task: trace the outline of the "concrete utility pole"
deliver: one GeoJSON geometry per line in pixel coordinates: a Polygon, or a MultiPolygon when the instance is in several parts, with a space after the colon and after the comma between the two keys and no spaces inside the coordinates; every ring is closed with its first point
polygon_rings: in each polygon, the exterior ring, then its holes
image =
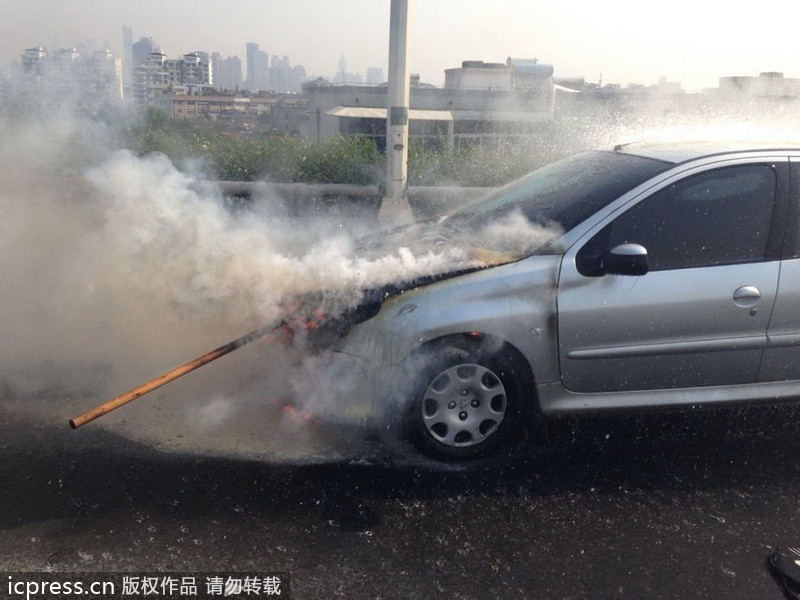
{"type": "Polygon", "coordinates": [[[407,165],[409,108],[410,98],[407,39],[408,29],[408,17],[410,0],[391,0],[388,85],[387,121],[386,130],[386,153],[387,165],[386,188],[379,215],[381,220],[394,223],[408,222],[412,220],[411,208],[407,196],[407,165]]]}

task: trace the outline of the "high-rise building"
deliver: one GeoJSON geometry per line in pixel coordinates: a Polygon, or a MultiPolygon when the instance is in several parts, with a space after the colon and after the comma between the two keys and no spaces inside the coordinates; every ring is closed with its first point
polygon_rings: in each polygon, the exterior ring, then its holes
{"type": "Polygon", "coordinates": [[[85,51],[81,52],[74,48],[62,48],[51,52],[42,47],[27,48],[22,56],[22,68],[24,74],[37,84],[41,84],[43,93],[39,95],[41,102],[59,103],[86,114],[96,113],[105,103],[122,101],[123,95],[122,72],[122,60],[115,57],[108,49],[89,53],[85,51]]]}
{"type": "Polygon", "coordinates": [[[347,63],[344,55],[341,55],[338,64],[338,70],[333,79],[334,83],[345,84],[362,84],[362,78],[360,74],[347,72],[347,63]]]}
{"type": "Polygon", "coordinates": [[[123,62],[122,66],[123,88],[125,90],[131,90],[133,68],[134,64],[133,59],[133,32],[131,27],[123,25],[122,27],[123,41],[123,62]]]}
{"type": "Polygon", "coordinates": [[[181,71],[178,83],[190,85],[206,85],[211,86],[214,82],[214,77],[213,68],[208,53],[196,51],[185,55],[180,59],[181,65],[181,71]]]}
{"type": "Polygon", "coordinates": [[[158,51],[150,54],[146,59],[139,62],[134,72],[133,83],[133,93],[136,104],[142,106],[154,106],[164,109],[166,113],[170,110],[168,99],[171,95],[170,82],[170,73],[168,69],[166,55],[158,51]]]}
{"type": "Polygon", "coordinates": [[[251,87],[255,80],[255,66],[256,62],[255,55],[259,51],[259,47],[257,43],[250,42],[246,44],[246,86],[251,87]]]}
{"type": "Polygon", "coordinates": [[[242,63],[238,56],[224,58],[218,53],[213,53],[211,59],[214,76],[214,85],[217,89],[224,90],[235,90],[241,87],[242,83],[242,63]]]}
{"type": "Polygon", "coordinates": [[[283,92],[301,92],[303,83],[307,81],[306,70],[301,66],[292,67],[288,56],[269,55],[259,49],[259,45],[251,42],[246,44],[247,54],[246,75],[245,84],[250,91],[269,90],[283,92]]]}
{"type": "Polygon", "coordinates": [[[297,65],[292,68],[292,86],[290,91],[297,92],[302,92],[302,85],[308,81],[308,77],[306,71],[304,67],[300,65],[297,65]]]}
{"type": "Polygon", "coordinates": [[[269,89],[277,91],[289,91],[291,84],[291,78],[292,72],[288,56],[280,57],[274,54],[271,60],[271,64],[269,72],[269,89]]]}
{"type": "Polygon", "coordinates": [[[386,82],[384,78],[383,69],[379,67],[368,67],[366,74],[366,81],[367,85],[379,85],[386,82]]]}
{"type": "Polygon", "coordinates": [[[269,89],[269,55],[265,52],[260,50],[258,44],[250,42],[246,44],[247,56],[247,77],[246,84],[249,89],[254,90],[260,90],[269,89]]]}
{"type": "Polygon", "coordinates": [[[154,42],[153,38],[145,37],[141,37],[138,42],[132,44],[132,55],[131,72],[134,73],[139,64],[149,59],[150,55],[160,51],[158,46],[154,42]]]}
{"type": "Polygon", "coordinates": [[[123,69],[124,61],[116,57],[107,49],[102,51],[95,51],[92,55],[86,71],[86,85],[91,96],[98,100],[118,101],[124,99],[123,69]]]}
{"type": "Polygon", "coordinates": [[[48,53],[44,47],[39,46],[31,48],[25,50],[22,56],[22,67],[24,72],[29,74],[40,75],[44,74],[44,63],[48,53]]]}
{"type": "Polygon", "coordinates": [[[178,59],[167,59],[165,54],[157,51],[150,54],[147,59],[139,63],[134,75],[134,99],[138,105],[156,106],[171,114],[171,95],[176,88],[180,87],[183,94],[201,93],[211,88],[213,81],[213,69],[208,54],[204,52],[195,52],[186,54],[178,59]]]}
{"type": "Polygon", "coordinates": [[[257,44],[250,42],[247,45],[247,87],[253,90],[264,90],[269,89],[269,54],[259,49],[257,44]]]}

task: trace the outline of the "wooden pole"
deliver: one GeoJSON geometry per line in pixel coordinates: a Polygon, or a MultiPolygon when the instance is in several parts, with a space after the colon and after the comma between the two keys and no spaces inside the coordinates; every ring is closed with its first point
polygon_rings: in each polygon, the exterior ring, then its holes
{"type": "Polygon", "coordinates": [[[277,325],[270,325],[263,327],[203,355],[193,360],[172,369],[156,377],[77,416],[69,421],[70,428],[75,429],[142,396],[233,351],[253,341],[282,327],[285,323],[281,322],[277,325]]]}

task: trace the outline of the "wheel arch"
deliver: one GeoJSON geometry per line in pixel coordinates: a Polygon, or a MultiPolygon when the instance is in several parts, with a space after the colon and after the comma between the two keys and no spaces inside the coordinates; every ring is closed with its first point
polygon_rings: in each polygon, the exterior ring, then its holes
{"type": "Polygon", "coordinates": [[[478,347],[509,356],[519,370],[519,374],[523,380],[527,396],[526,403],[530,410],[540,413],[540,404],[535,385],[536,379],[531,365],[522,352],[515,345],[500,337],[477,331],[447,334],[428,340],[414,348],[406,357],[403,362],[413,361],[417,357],[423,356],[433,351],[448,347],[459,348],[466,351],[473,350],[478,347]]]}
{"type": "MultiPolygon", "coordinates": [[[[423,453],[440,460],[457,460],[494,459],[515,451],[533,435],[541,413],[531,366],[520,350],[506,340],[479,332],[460,332],[439,336],[420,344],[407,355],[398,374],[402,383],[394,388],[400,394],[384,429],[385,440],[409,442],[423,453]],[[439,370],[463,361],[488,365],[504,383],[514,389],[516,399],[490,440],[457,447],[436,442],[436,432],[421,420],[425,396],[420,393],[439,370]],[[416,375],[428,373],[421,379],[416,375]]],[[[475,428],[475,420],[468,428],[475,428]]],[[[480,405],[473,405],[476,410],[480,405]]]]}

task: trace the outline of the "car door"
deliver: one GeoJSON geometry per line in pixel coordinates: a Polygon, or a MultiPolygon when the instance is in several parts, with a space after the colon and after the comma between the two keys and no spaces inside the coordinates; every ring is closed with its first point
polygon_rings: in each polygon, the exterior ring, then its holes
{"type": "Polygon", "coordinates": [[[791,159],[791,178],[787,227],[776,302],[767,333],[768,341],[758,379],[762,382],[800,380],[800,233],[800,157],[791,159]]]}
{"type": "Polygon", "coordinates": [[[774,241],[782,229],[780,204],[788,178],[788,160],[730,161],[688,171],[592,227],[564,256],[558,287],[559,360],[563,386],[577,392],[627,391],[750,383],[755,382],[766,343],[766,332],[778,285],[780,247],[774,241]],[[639,244],[647,250],[650,271],[641,276],[598,274],[598,266],[605,252],[622,244],[639,244]]]}

